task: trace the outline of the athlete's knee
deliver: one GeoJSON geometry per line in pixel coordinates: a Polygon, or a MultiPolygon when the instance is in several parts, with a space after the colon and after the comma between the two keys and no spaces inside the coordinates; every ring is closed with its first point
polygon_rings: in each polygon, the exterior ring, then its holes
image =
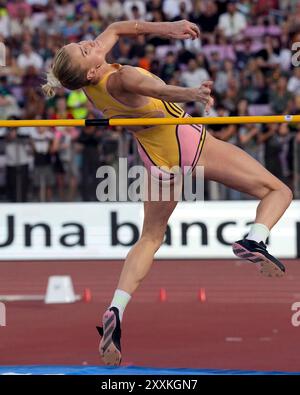
{"type": "Polygon", "coordinates": [[[285,184],[284,183],[280,189],[283,198],[284,198],[288,205],[292,202],[293,198],[293,193],[291,189],[285,184]]]}
{"type": "Polygon", "coordinates": [[[277,178],[275,177],[267,182],[263,182],[263,187],[264,195],[263,197],[270,193],[275,191],[280,194],[282,199],[289,205],[293,199],[293,193],[291,189],[284,183],[277,178]]]}

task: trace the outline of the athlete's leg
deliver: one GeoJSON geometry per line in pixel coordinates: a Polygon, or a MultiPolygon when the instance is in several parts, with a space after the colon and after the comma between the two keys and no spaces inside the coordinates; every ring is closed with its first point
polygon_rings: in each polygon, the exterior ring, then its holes
{"type": "Polygon", "coordinates": [[[128,254],[122,270],[117,289],[109,309],[104,313],[103,320],[103,328],[97,328],[102,337],[99,348],[101,356],[105,364],[110,365],[118,365],[121,360],[121,347],[120,343],[121,333],[121,327],[120,323],[124,310],[132,295],[148,272],[153,262],[153,258],[155,253],[159,248],[163,241],[166,228],[169,218],[178,203],[174,199],[169,201],[146,201],[144,204],[144,220],[142,232],[140,239],[132,248],[128,254]]]}
{"type": "Polygon", "coordinates": [[[175,201],[148,201],[144,203],[144,222],[141,236],[138,242],[133,246],[128,255],[124,264],[122,272],[118,284],[118,288],[123,290],[130,294],[134,292],[148,272],[152,264],[154,255],[159,248],[163,241],[166,228],[169,218],[176,206],[177,202],[175,201]]]}
{"type": "Polygon", "coordinates": [[[259,265],[261,273],[268,276],[282,276],[285,270],[284,265],[276,258],[269,254],[264,244],[269,234],[270,229],[276,224],[292,201],[292,192],[287,186],[268,171],[259,163],[241,149],[231,144],[216,139],[208,134],[203,151],[198,164],[204,166],[204,174],[207,179],[214,180],[234,189],[241,191],[260,199],[260,202],[257,208],[255,222],[252,226],[248,235],[245,240],[240,240],[233,244],[233,250],[235,254],[241,258],[246,259],[259,265]]]}
{"type": "Polygon", "coordinates": [[[198,165],[204,166],[204,170],[205,178],[219,182],[229,187],[248,194],[262,201],[258,204],[255,222],[261,223],[265,225],[270,229],[275,225],[292,201],[292,192],[288,187],[243,150],[233,145],[217,139],[208,133],[205,141],[203,151],[199,160],[198,165]]]}

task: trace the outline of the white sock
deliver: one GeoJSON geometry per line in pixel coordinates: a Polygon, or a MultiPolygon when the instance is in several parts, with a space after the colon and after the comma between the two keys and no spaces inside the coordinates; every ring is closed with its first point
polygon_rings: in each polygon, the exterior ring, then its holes
{"type": "Polygon", "coordinates": [[[248,236],[246,236],[246,239],[253,240],[259,243],[260,242],[266,243],[266,241],[270,233],[270,231],[266,225],[258,223],[254,223],[251,227],[248,236]]]}
{"type": "Polygon", "coordinates": [[[120,321],[122,321],[123,314],[125,309],[131,298],[131,295],[124,291],[120,289],[117,289],[114,294],[114,296],[111,303],[109,307],[114,307],[118,308],[120,321]]]}

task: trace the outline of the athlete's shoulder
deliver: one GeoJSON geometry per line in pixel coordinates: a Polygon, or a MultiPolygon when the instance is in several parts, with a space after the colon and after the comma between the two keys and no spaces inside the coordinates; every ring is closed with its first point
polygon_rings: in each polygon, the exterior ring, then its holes
{"type": "Polygon", "coordinates": [[[137,67],[132,66],[128,65],[122,65],[118,71],[118,74],[124,76],[129,75],[127,74],[132,74],[137,72],[139,68],[137,67]]]}
{"type": "Polygon", "coordinates": [[[119,72],[122,79],[127,81],[127,78],[141,78],[144,76],[157,80],[165,84],[165,82],[159,78],[159,77],[147,70],[140,67],[127,65],[125,65],[120,68],[118,72],[119,72]]]}
{"type": "Polygon", "coordinates": [[[128,65],[123,65],[118,71],[115,75],[119,81],[120,82],[126,84],[134,82],[138,83],[145,73],[141,72],[138,67],[136,67],[128,65]]]}

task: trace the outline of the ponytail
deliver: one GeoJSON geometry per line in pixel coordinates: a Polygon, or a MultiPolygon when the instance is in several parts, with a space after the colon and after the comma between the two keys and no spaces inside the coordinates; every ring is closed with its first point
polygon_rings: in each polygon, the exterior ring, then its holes
{"type": "Polygon", "coordinates": [[[58,88],[62,87],[61,83],[60,82],[55,76],[52,69],[47,73],[47,83],[41,86],[44,93],[47,97],[51,97],[55,96],[55,89],[58,88]]]}

